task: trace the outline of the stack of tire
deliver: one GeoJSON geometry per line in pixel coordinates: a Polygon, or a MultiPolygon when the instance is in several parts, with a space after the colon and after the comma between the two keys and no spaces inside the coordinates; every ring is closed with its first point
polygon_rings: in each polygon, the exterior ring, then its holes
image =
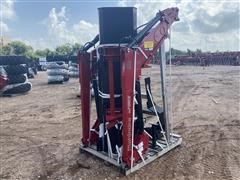
{"type": "Polygon", "coordinates": [[[68,65],[63,61],[56,61],[54,62],[48,62],[47,65],[48,82],[48,84],[62,84],[64,82],[69,80],[68,67],[68,65]]]}
{"type": "Polygon", "coordinates": [[[27,73],[27,77],[30,78],[34,78],[37,74],[37,59],[28,59],[27,66],[28,72],[27,73]]]}
{"type": "Polygon", "coordinates": [[[3,67],[1,65],[0,68],[0,93],[2,89],[6,86],[7,86],[7,81],[8,81],[6,73],[3,67]]]}
{"type": "Polygon", "coordinates": [[[29,82],[28,81],[27,75],[26,75],[28,70],[26,66],[26,62],[27,60],[25,57],[21,56],[1,56],[0,62],[0,66],[2,66],[5,72],[4,73],[6,74],[7,82],[6,86],[3,88],[1,90],[0,94],[3,95],[10,95],[21,94],[26,93],[31,90],[32,86],[33,85],[29,82]]]}
{"type": "Polygon", "coordinates": [[[69,76],[74,78],[78,78],[79,76],[79,68],[77,63],[72,63],[70,60],[69,65],[69,76]]]}

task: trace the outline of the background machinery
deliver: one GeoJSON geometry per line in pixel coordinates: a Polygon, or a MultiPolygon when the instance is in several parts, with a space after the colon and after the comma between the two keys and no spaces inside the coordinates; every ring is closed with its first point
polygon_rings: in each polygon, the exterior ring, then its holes
{"type": "Polygon", "coordinates": [[[231,52],[224,52],[206,53],[192,53],[188,55],[184,55],[176,56],[172,59],[172,63],[176,65],[199,65],[203,66],[216,65],[230,65],[239,66],[240,64],[240,51],[233,51],[231,52]]]}
{"type": "Polygon", "coordinates": [[[167,101],[165,82],[165,63],[164,41],[168,36],[168,31],[171,25],[178,20],[178,8],[169,8],[158,12],[155,17],[145,24],[137,28],[136,24],[137,20],[137,9],[132,7],[110,7],[106,8],[99,8],[99,34],[90,42],[86,43],[79,52],[78,56],[80,75],[81,97],[82,133],[82,140],[81,151],[86,151],[119,167],[127,174],[132,172],[151,162],[182,143],[181,137],[170,132],[168,116],[167,101]],[[160,47],[162,57],[160,62],[161,76],[161,87],[162,105],[159,105],[154,102],[154,98],[151,92],[151,76],[144,79],[145,84],[141,86],[140,77],[142,68],[147,67],[160,47]],[[95,96],[94,96],[96,108],[96,117],[91,117],[91,97],[90,92],[91,86],[93,87],[95,96]],[[155,122],[150,124],[146,122],[146,115],[155,117],[155,122]],[[146,109],[143,108],[143,99],[146,98],[146,109]],[[146,92],[144,96],[142,92],[144,88],[146,92]]]}

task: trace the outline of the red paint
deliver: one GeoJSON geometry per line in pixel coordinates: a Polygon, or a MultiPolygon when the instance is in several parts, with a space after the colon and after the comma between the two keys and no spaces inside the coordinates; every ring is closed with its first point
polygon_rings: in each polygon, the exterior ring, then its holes
{"type": "Polygon", "coordinates": [[[82,135],[83,135],[82,139],[82,143],[86,146],[88,145],[89,139],[90,121],[90,79],[91,73],[90,68],[89,53],[80,53],[78,54],[79,68],[79,72],[81,92],[80,91],[81,97],[81,102],[82,126],[82,135]]]}

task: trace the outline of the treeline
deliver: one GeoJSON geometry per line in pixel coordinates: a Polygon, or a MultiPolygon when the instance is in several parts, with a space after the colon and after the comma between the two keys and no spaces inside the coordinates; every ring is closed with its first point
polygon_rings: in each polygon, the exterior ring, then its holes
{"type": "MultiPolygon", "coordinates": [[[[19,41],[13,41],[3,46],[0,50],[0,55],[18,55],[25,56],[31,59],[35,59],[37,58],[50,56],[61,55],[69,55],[67,56],[77,55],[78,52],[82,45],[78,43],[73,44],[69,44],[69,43],[58,46],[55,50],[51,50],[47,48],[43,50],[34,50],[31,46],[27,45],[23,42],[19,41]]],[[[185,55],[189,55],[198,54],[202,52],[200,49],[192,50],[188,49],[185,51],[180,50],[172,48],[171,49],[171,54],[174,58],[174,56],[185,55]]],[[[168,58],[170,54],[168,50],[166,53],[166,57],[168,58]]],[[[157,53],[157,55],[160,55],[160,53],[157,53]]]]}
{"type": "Polygon", "coordinates": [[[81,45],[77,43],[73,44],[69,44],[69,43],[58,46],[55,50],[51,50],[47,48],[43,50],[34,50],[31,46],[27,45],[23,42],[19,41],[13,41],[3,46],[0,50],[0,55],[10,55],[25,56],[29,58],[34,60],[35,59],[42,57],[58,55],[69,55],[69,56],[73,55],[77,55],[77,54],[79,50],[82,46],[81,45]]]}
{"type": "MultiPolygon", "coordinates": [[[[186,51],[182,51],[177,49],[171,48],[171,54],[172,56],[187,55],[199,54],[203,52],[202,51],[201,49],[192,50],[188,49],[186,51]]],[[[169,54],[170,54],[168,50],[166,53],[167,58],[168,56],[169,58],[169,54]]]]}

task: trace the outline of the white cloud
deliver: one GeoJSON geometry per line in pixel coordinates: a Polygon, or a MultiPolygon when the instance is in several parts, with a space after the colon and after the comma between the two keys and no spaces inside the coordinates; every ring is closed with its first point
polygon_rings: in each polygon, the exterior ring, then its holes
{"type": "Polygon", "coordinates": [[[36,39],[31,39],[25,40],[27,39],[18,38],[18,39],[23,41],[27,44],[31,45],[34,49],[43,49],[47,48],[54,49],[58,46],[62,44],[69,43],[77,43],[84,44],[87,42],[92,40],[98,33],[98,26],[97,24],[93,24],[84,20],[80,20],[79,22],[70,22],[68,17],[70,17],[70,14],[68,14],[68,9],[64,6],[59,9],[53,8],[49,11],[48,17],[38,22],[39,25],[46,27],[47,33],[44,37],[36,39]]]}
{"type": "Polygon", "coordinates": [[[1,11],[0,15],[1,13],[1,18],[6,19],[13,19],[15,16],[14,5],[14,1],[12,0],[1,0],[1,11]]]}
{"type": "Polygon", "coordinates": [[[28,45],[32,46],[34,50],[41,49],[52,48],[48,41],[45,41],[47,40],[43,38],[31,40],[28,40],[20,38],[16,38],[15,40],[18,40],[23,42],[27,44],[28,45]]]}
{"type": "Polygon", "coordinates": [[[180,21],[173,24],[172,29],[172,46],[175,48],[186,50],[187,48],[194,49],[200,48],[204,50],[239,50],[239,30],[240,32],[239,10],[240,6],[238,2],[228,1],[200,1],[190,0],[186,1],[182,0],[166,1],[159,2],[155,1],[145,1],[137,0],[133,1],[127,0],[122,1],[118,1],[120,6],[132,6],[137,7],[138,19],[138,25],[142,24],[150,20],[154,16],[157,11],[165,9],[171,7],[179,7],[179,15],[180,21]]]}
{"type": "Polygon", "coordinates": [[[1,36],[2,34],[3,33],[8,32],[10,29],[7,23],[6,22],[6,21],[13,20],[16,16],[14,9],[14,1],[12,0],[1,0],[0,5],[1,6],[0,9],[0,14],[1,18],[0,23],[1,36]]]}
{"type": "Polygon", "coordinates": [[[118,1],[118,6],[123,6],[121,7],[126,6],[127,6],[127,0],[122,0],[118,1]]]}
{"type": "Polygon", "coordinates": [[[87,41],[91,41],[98,33],[98,25],[96,24],[92,24],[83,20],[79,21],[76,25],[75,23],[73,26],[74,33],[79,42],[81,42],[83,44],[87,42],[87,41]]]}
{"type": "Polygon", "coordinates": [[[51,46],[51,48],[55,48],[58,45],[66,43],[78,43],[83,44],[93,39],[92,38],[98,33],[98,25],[87,22],[84,20],[80,20],[79,22],[71,24],[68,19],[67,16],[67,11],[66,7],[63,7],[58,11],[54,8],[51,9],[48,16],[47,20],[44,20],[44,21],[43,25],[47,25],[49,35],[48,33],[49,38],[46,40],[49,42],[48,47],[51,46]]]}
{"type": "MultiPolygon", "coordinates": [[[[172,47],[183,50],[190,49],[201,49],[205,51],[226,50],[239,50],[239,10],[238,12],[239,5],[238,3],[223,1],[214,2],[200,1],[189,1],[180,0],[159,2],[157,1],[146,1],[137,0],[133,1],[127,0],[122,0],[118,2],[118,6],[133,6],[137,7],[138,17],[137,15],[138,22],[138,26],[148,21],[155,16],[156,12],[171,7],[178,7],[180,20],[179,22],[175,22],[172,27],[172,47]]],[[[69,19],[70,15],[66,7],[62,7],[61,9],[52,8],[49,12],[48,17],[41,24],[47,27],[48,34],[46,38],[32,41],[33,46],[39,48],[55,48],[57,45],[67,43],[79,43],[83,44],[92,39],[98,32],[98,25],[88,22],[85,20],[81,20],[77,22],[70,22],[69,19]]]]}
{"type": "Polygon", "coordinates": [[[9,30],[8,25],[2,21],[0,21],[0,27],[1,33],[6,32],[10,31],[9,30]]]}
{"type": "Polygon", "coordinates": [[[65,7],[62,7],[60,11],[58,12],[57,13],[55,7],[54,9],[53,7],[49,13],[48,21],[49,19],[48,25],[48,29],[50,38],[57,43],[72,42],[76,39],[71,31],[69,31],[67,24],[66,12],[65,7]]]}

